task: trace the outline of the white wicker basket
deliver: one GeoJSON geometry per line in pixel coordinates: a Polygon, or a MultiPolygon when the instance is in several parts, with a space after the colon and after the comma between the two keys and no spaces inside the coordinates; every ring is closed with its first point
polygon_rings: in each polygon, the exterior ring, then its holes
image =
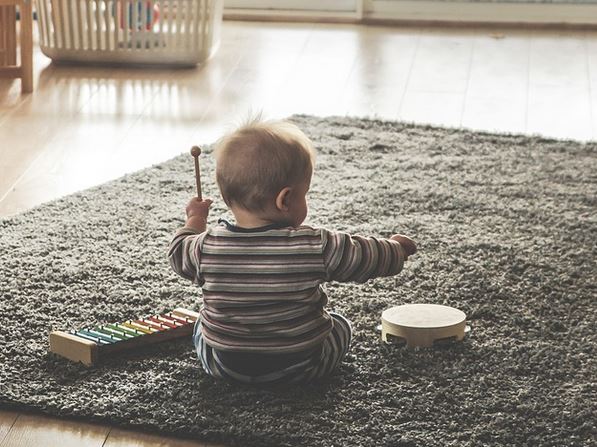
{"type": "Polygon", "coordinates": [[[223,0],[37,0],[40,46],[43,53],[55,61],[68,61],[93,63],[195,65],[207,60],[218,47],[222,17],[223,0]]]}

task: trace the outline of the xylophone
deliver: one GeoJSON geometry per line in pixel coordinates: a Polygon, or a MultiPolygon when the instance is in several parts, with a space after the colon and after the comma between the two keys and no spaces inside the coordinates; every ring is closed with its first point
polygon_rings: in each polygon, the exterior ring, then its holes
{"type": "Polygon", "coordinates": [[[70,360],[90,366],[97,363],[107,356],[116,353],[172,339],[186,336],[192,333],[194,324],[199,317],[198,313],[187,309],[177,308],[170,312],[163,314],[128,320],[117,323],[104,324],[77,330],[63,331],[54,331],[50,333],[50,351],[70,360]]]}

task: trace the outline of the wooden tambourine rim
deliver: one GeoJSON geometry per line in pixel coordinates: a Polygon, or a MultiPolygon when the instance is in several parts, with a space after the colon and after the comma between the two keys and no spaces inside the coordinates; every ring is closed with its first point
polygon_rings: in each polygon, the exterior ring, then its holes
{"type": "MultiPolygon", "coordinates": [[[[396,306],[389,308],[382,312],[382,323],[385,322],[391,326],[396,326],[415,329],[432,329],[445,328],[459,325],[466,321],[466,314],[458,309],[448,306],[433,304],[406,304],[404,305],[396,306]],[[392,317],[399,313],[401,317],[405,315],[411,316],[415,313],[421,313],[426,311],[430,313],[439,311],[443,313],[442,317],[450,321],[442,321],[441,324],[415,324],[398,321],[392,321],[392,317]]],[[[422,318],[418,314],[417,318],[422,318]]]]}
{"type": "Polygon", "coordinates": [[[397,306],[387,309],[382,313],[381,330],[382,332],[381,337],[383,341],[388,342],[388,335],[402,339],[408,347],[429,347],[433,346],[435,342],[442,340],[462,340],[467,332],[466,319],[466,315],[462,311],[448,306],[429,304],[406,304],[408,305],[397,306]],[[411,313],[439,311],[450,315],[438,324],[432,324],[431,322],[415,324],[409,324],[403,320],[401,325],[399,318],[397,323],[387,319],[401,311],[405,314],[411,313]]]}

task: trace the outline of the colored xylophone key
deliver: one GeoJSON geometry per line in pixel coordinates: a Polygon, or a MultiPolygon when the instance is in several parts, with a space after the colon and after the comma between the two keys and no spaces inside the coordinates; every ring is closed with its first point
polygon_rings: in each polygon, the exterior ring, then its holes
{"type": "Polygon", "coordinates": [[[113,323],[108,323],[76,330],[64,331],[54,331],[50,333],[50,351],[74,361],[82,362],[87,365],[93,365],[109,354],[120,352],[167,340],[185,336],[191,334],[195,323],[199,317],[198,313],[187,309],[177,308],[171,312],[113,323]]]}

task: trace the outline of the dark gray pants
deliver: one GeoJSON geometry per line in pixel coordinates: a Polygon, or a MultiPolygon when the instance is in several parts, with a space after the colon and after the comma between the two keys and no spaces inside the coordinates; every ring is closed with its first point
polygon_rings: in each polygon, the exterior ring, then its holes
{"type": "Polygon", "coordinates": [[[201,323],[197,323],[194,330],[193,339],[195,347],[204,369],[209,375],[218,378],[223,378],[245,383],[262,384],[307,382],[324,378],[332,373],[339,365],[349,349],[352,336],[351,322],[341,315],[330,311],[333,323],[333,328],[328,337],[324,340],[321,350],[317,351],[316,355],[303,359],[281,369],[256,376],[251,376],[239,373],[224,364],[218,355],[218,352],[205,343],[201,333],[201,323]]]}

